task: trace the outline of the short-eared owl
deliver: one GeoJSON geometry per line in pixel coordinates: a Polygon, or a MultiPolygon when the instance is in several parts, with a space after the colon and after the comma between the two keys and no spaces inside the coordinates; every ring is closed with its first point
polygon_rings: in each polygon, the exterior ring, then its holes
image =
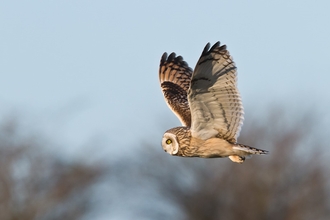
{"type": "Polygon", "coordinates": [[[257,154],[264,154],[268,153],[267,151],[250,147],[242,144],[238,144],[237,141],[244,117],[244,112],[239,92],[237,88],[237,76],[236,67],[225,45],[220,46],[219,41],[210,48],[209,42],[205,47],[197,64],[193,71],[181,57],[172,52],[168,57],[165,52],[160,60],[159,78],[162,90],[166,101],[170,109],[177,115],[183,126],[173,128],[165,132],[162,141],[162,146],[165,151],[171,155],[187,157],[202,157],[206,158],[219,157],[229,157],[233,162],[242,163],[246,156],[257,154]]]}

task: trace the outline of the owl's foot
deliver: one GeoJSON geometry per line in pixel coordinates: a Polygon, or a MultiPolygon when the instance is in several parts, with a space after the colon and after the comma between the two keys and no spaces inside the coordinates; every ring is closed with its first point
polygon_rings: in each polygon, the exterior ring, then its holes
{"type": "Polygon", "coordinates": [[[242,164],[240,163],[243,163],[245,161],[245,157],[240,156],[236,155],[232,155],[228,157],[230,158],[229,159],[234,162],[242,164]]]}

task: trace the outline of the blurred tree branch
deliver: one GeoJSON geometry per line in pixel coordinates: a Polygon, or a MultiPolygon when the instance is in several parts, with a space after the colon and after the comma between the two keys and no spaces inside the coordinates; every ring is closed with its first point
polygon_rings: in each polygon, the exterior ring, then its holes
{"type": "MultiPolygon", "coordinates": [[[[316,119],[305,115],[300,118],[296,115],[286,122],[283,112],[272,112],[266,120],[255,122],[246,123],[239,141],[259,148],[270,150],[270,154],[265,156],[255,156],[241,165],[235,164],[226,159],[206,159],[171,157],[161,151],[160,146],[152,146],[146,142],[143,147],[143,160],[138,162],[139,170],[133,171],[138,173],[136,179],[144,179],[148,185],[156,188],[155,192],[171,205],[178,208],[184,219],[191,220],[217,220],[222,219],[229,220],[244,219],[291,220],[326,219],[330,216],[329,177],[329,171],[325,169],[321,153],[321,143],[315,129],[314,123],[316,119]]],[[[166,211],[162,210],[158,213],[161,217],[166,211]]]]}
{"type": "Polygon", "coordinates": [[[326,219],[330,216],[329,171],[325,166],[326,158],[323,154],[323,144],[315,125],[315,119],[305,115],[285,117],[284,112],[272,112],[265,120],[255,121],[246,121],[239,142],[260,148],[269,150],[271,154],[264,156],[255,156],[251,159],[247,159],[242,165],[232,163],[229,159],[207,159],[172,157],[162,151],[160,144],[152,144],[148,141],[141,144],[141,153],[129,155],[125,154],[120,158],[109,158],[108,154],[104,158],[111,168],[111,173],[108,168],[74,162],[66,162],[44,150],[44,143],[41,138],[21,135],[14,120],[3,124],[0,128],[0,220],[29,220],[82,219],[90,214],[95,205],[93,199],[97,198],[103,202],[97,206],[104,208],[93,213],[96,217],[109,210],[109,202],[116,201],[117,209],[115,213],[123,213],[128,218],[158,219],[221,220],[251,219],[283,220],[326,219]]]}
{"type": "Polygon", "coordinates": [[[0,129],[0,220],[23,220],[36,219],[40,220],[49,219],[79,219],[88,212],[91,207],[89,198],[92,192],[91,188],[98,178],[102,175],[103,171],[100,167],[73,162],[69,163],[61,160],[56,156],[51,154],[45,150],[42,141],[31,137],[22,137],[19,133],[15,121],[9,121],[4,123],[0,129]]]}

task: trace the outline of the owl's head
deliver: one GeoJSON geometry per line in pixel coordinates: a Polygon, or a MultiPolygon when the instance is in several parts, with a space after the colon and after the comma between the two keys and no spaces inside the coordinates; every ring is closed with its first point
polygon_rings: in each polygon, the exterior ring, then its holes
{"type": "Polygon", "coordinates": [[[178,153],[179,147],[179,143],[176,135],[172,133],[167,132],[163,135],[162,142],[162,146],[165,152],[170,153],[168,154],[174,155],[178,153]]]}
{"type": "Polygon", "coordinates": [[[172,155],[181,156],[183,156],[181,148],[182,149],[186,148],[189,145],[191,136],[189,128],[185,127],[177,127],[169,130],[164,133],[162,140],[162,146],[165,151],[166,152],[172,155]]]}

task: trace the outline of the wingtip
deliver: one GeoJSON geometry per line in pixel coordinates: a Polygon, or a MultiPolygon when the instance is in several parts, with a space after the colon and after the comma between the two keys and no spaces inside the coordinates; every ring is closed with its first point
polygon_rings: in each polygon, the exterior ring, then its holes
{"type": "Polygon", "coordinates": [[[214,49],[219,47],[220,45],[220,41],[218,41],[211,47],[210,51],[213,51],[214,49]]]}
{"type": "Polygon", "coordinates": [[[177,56],[176,53],[172,52],[169,56],[166,52],[164,52],[161,58],[160,63],[161,66],[165,64],[166,63],[174,62],[178,64],[182,64],[180,65],[183,66],[187,68],[187,70],[192,71],[192,69],[188,66],[187,61],[186,63],[181,55],[177,56]]]}
{"type": "Polygon", "coordinates": [[[201,53],[204,54],[208,52],[210,47],[210,43],[208,42],[204,48],[203,52],[201,53]]]}
{"type": "Polygon", "coordinates": [[[263,153],[261,154],[268,154],[271,153],[267,150],[263,150],[263,153]]]}
{"type": "Polygon", "coordinates": [[[161,62],[165,62],[167,59],[167,54],[168,53],[164,52],[161,59],[160,60],[161,62]]]}
{"type": "Polygon", "coordinates": [[[169,56],[167,53],[168,52],[164,52],[161,58],[161,63],[170,62],[174,60],[178,61],[182,61],[184,59],[180,56],[176,57],[176,53],[172,52],[169,56]]]}
{"type": "Polygon", "coordinates": [[[183,59],[183,57],[181,56],[177,56],[175,59],[175,61],[180,62],[184,62],[183,59]]]}
{"type": "Polygon", "coordinates": [[[203,50],[202,55],[204,55],[211,52],[212,51],[213,51],[217,48],[221,48],[221,50],[226,49],[226,45],[224,45],[220,46],[220,41],[217,41],[211,48],[211,44],[209,43],[207,43],[203,50]]]}

